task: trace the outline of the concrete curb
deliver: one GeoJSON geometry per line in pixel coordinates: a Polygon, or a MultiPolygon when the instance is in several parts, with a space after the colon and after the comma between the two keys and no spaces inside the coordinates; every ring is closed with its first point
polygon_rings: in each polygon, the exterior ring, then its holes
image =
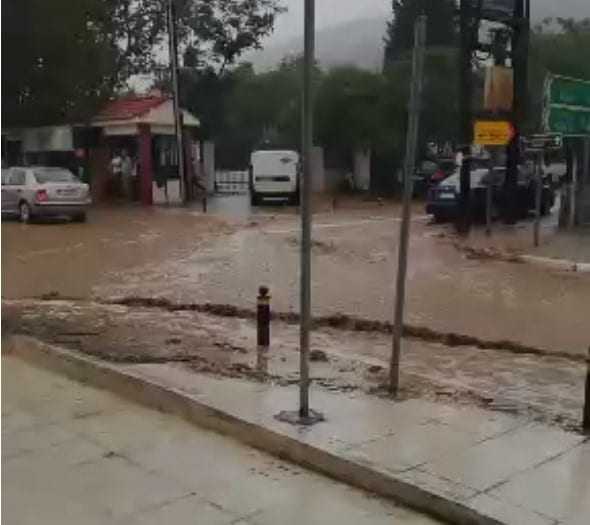
{"type": "Polygon", "coordinates": [[[516,262],[521,262],[552,270],[585,273],[590,273],[590,263],[579,263],[564,259],[556,259],[545,257],[530,255],[519,255],[515,257],[516,262]]]}
{"type": "Polygon", "coordinates": [[[17,356],[34,364],[65,375],[70,378],[95,387],[106,389],[142,405],[178,415],[192,423],[229,436],[255,448],[321,473],[337,480],[388,498],[393,498],[401,503],[454,524],[465,525],[502,525],[501,521],[486,515],[461,503],[397,478],[389,473],[337,455],[312,445],[297,440],[289,436],[221,410],[188,393],[147,378],[124,367],[44,343],[28,336],[12,335],[3,344],[2,353],[17,356]]]}

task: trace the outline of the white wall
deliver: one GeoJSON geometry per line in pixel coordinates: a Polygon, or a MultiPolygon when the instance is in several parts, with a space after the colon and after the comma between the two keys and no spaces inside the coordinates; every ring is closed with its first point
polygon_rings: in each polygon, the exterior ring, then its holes
{"type": "Polygon", "coordinates": [[[215,190],[215,143],[207,141],[203,143],[203,162],[204,174],[207,182],[206,183],[207,193],[213,193],[215,190]]]}
{"type": "Polygon", "coordinates": [[[182,204],[179,179],[172,179],[167,181],[165,186],[160,189],[154,181],[153,186],[153,200],[154,204],[172,204],[177,205],[182,204]]]}
{"type": "Polygon", "coordinates": [[[354,170],[353,175],[354,179],[355,189],[363,191],[368,191],[370,187],[371,154],[370,150],[364,151],[360,150],[354,153],[354,170]]]}
{"type": "Polygon", "coordinates": [[[319,147],[313,147],[311,153],[312,175],[312,185],[311,189],[313,193],[327,192],[324,163],[324,155],[323,148],[319,147]]]}

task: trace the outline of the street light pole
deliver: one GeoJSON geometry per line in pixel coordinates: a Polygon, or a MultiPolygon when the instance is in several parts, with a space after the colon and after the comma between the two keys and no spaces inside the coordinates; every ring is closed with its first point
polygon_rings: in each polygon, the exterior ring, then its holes
{"type": "Polygon", "coordinates": [[[309,418],[309,349],[311,317],[311,196],[311,153],[313,145],[313,94],[312,89],[314,58],[315,32],[315,0],[305,0],[304,9],[304,60],[303,83],[302,132],[303,176],[301,188],[301,231],[300,308],[300,396],[299,417],[304,418],[309,418]]]}
{"type": "Polygon", "coordinates": [[[182,128],[182,118],[179,99],[178,59],[178,51],[176,31],[176,17],[174,0],[168,0],[167,9],[167,16],[169,40],[169,51],[173,100],[174,124],[177,147],[177,152],[179,175],[181,196],[184,203],[188,201],[188,191],[185,173],[185,155],[182,128]]]}

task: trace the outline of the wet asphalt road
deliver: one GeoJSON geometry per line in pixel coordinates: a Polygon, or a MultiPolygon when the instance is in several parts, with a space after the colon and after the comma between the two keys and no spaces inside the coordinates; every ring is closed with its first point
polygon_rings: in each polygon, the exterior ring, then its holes
{"type": "MultiPolygon", "coordinates": [[[[298,310],[299,222],[292,208],[263,208],[251,211],[244,195],[209,202],[210,213],[206,218],[197,210],[161,209],[95,209],[87,225],[61,224],[24,225],[4,222],[2,226],[2,297],[16,298],[53,292],[76,297],[109,297],[125,295],[160,296],[183,302],[206,301],[253,307],[258,285],[265,284],[271,288],[273,309],[298,310]]],[[[445,332],[450,331],[496,340],[509,340],[546,349],[583,353],[590,343],[590,276],[554,273],[520,264],[466,259],[441,233],[441,227],[429,225],[417,207],[412,226],[407,294],[407,322],[445,332]]],[[[346,313],[373,319],[388,320],[392,318],[399,210],[391,206],[367,206],[352,210],[327,205],[314,217],[313,276],[313,309],[315,314],[346,313]]]]}

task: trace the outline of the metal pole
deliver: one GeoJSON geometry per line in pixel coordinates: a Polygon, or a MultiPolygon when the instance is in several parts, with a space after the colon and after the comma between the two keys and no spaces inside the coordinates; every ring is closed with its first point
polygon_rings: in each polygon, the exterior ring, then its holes
{"type": "Polygon", "coordinates": [[[311,187],[311,152],[313,144],[313,105],[312,80],[314,61],[315,29],[315,0],[305,0],[304,11],[304,51],[302,135],[303,173],[301,191],[301,230],[300,317],[300,399],[299,414],[301,418],[309,418],[309,339],[311,319],[311,187]]]}
{"type": "Polygon", "coordinates": [[[401,348],[401,339],[403,332],[405,289],[411,212],[412,178],[415,162],[423,81],[427,17],[423,14],[416,19],[414,31],[414,44],[411,88],[409,106],[408,129],[405,158],[403,207],[398,256],[398,263],[391,362],[390,363],[390,392],[395,395],[399,392],[399,371],[401,348]]]}
{"type": "Polygon", "coordinates": [[[537,153],[535,160],[535,211],[534,234],[534,246],[538,248],[540,241],[540,232],[541,212],[542,190],[543,185],[541,171],[541,165],[543,157],[543,151],[537,153]]]}
{"type": "Polygon", "coordinates": [[[473,84],[472,73],[473,19],[473,7],[471,1],[461,0],[460,7],[460,44],[459,61],[460,81],[459,92],[461,139],[462,144],[461,149],[463,156],[460,172],[460,188],[459,211],[456,226],[458,233],[468,234],[471,227],[471,207],[470,203],[471,183],[471,146],[473,134],[472,109],[472,90],[473,84]]]}
{"type": "Polygon", "coordinates": [[[568,229],[572,229],[575,225],[576,211],[576,202],[577,180],[580,159],[578,151],[575,145],[572,148],[573,157],[571,179],[570,179],[568,199],[569,199],[568,216],[567,225],[568,229]]]}
{"type": "Polygon", "coordinates": [[[492,211],[492,206],[494,174],[494,165],[495,157],[494,153],[490,148],[490,155],[488,173],[488,178],[486,192],[486,235],[490,236],[492,232],[491,233],[492,211]]]}
{"type": "Polygon", "coordinates": [[[169,40],[169,51],[173,98],[174,123],[178,158],[178,164],[180,185],[180,189],[183,202],[187,203],[188,194],[185,173],[185,157],[184,144],[182,136],[182,120],[179,99],[178,59],[176,28],[175,0],[168,0],[167,12],[169,40]]]}
{"type": "Polygon", "coordinates": [[[588,348],[587,365],[586,373],[585,390],[585,396],[583,414],[583,427],[584,431],[590,433],[590,347],[588,348]]]}
{"type": "Polygon", "coordinates": [[[524,132],[523,127],[526,122],[529,101],[528,88],[528,71],[530,28],[530,0],[516,0],[514,16],[515,27],[513,32],[512,45],[513,54],[512,63],[514,83],[513,88],[513,105],[511,113],[511,118],[515,131],[514,138],[507,148],[506,176],[504,185],[505,201],[506,207],[504,211],[506,224],[515,224],[517,220],[518,167],[521,161],[520,146],[520,136],[524,132]]]}

